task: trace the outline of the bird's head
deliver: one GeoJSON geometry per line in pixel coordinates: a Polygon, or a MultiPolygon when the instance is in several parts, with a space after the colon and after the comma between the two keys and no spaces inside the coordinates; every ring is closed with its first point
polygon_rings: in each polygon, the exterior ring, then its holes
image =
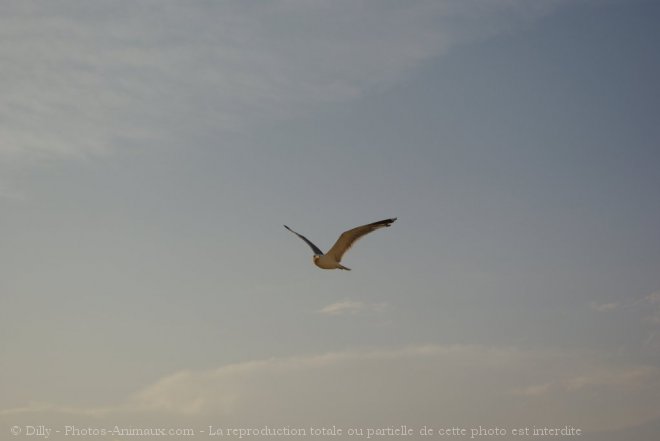
{"type": "Polygon", "coordinates": [[[320,255],[315,254],[313,257],[313,262],[315,262],[316,263],[320,257],[320,255]]]}

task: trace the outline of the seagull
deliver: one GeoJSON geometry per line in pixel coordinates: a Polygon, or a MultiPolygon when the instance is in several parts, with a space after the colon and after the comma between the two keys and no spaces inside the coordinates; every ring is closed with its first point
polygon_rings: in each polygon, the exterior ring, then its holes
{"type": "Polygon", "coordinates": [[[382,227],[388,227],[398,218],[391,218],[360,226],[343,232],[329,251],[325,254],[315,245],[304,236],[296,232],[284,224],[284,227],[307,243],[312,249],[314,253],[313,260],[315,265],[323,269],[334,269],[351,270],[340,264],[342,257],[351,247],[355,242],[363,236],[382,227]]]}

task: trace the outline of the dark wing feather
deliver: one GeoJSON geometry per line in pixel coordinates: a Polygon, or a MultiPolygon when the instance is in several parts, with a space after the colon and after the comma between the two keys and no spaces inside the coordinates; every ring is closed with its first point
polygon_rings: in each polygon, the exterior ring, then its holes
{"type": "Polygon", "coordinates": [[[316,255],[323,255],[324,253],[315,245],[304,236],[294,231],[288,227],[289,226],[284,225],[285,228],[296,235],[304,241],[311,247],[315,254],[316,255]]]}
{"type": "Polygon", "coordinates": [[[327,254],[333,256],[337,262],[340,262],[343,254],[349,250],[355,242],[363,236],[382,227],[388,227],[398,218],[390,218],[354,228],[343,233],[340,236],[336,242],[327,254]]]}

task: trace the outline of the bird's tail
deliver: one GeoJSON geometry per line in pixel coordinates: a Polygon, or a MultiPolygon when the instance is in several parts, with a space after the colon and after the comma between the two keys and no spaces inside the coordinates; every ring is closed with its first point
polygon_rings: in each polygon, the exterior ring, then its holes
{"type": "Polygon", "coordinates": [[[340,264],[339,263],[339,268],[343,270],[347,270],[350,271],[351,269],[344,266],[340,264]]]}

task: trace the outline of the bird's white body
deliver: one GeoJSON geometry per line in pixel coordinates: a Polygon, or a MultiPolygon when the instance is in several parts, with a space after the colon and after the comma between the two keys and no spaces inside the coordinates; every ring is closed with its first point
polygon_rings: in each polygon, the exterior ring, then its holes
{"type": "Polygon", "coordinates": [[[338,262],[330,255],[325,254],[320,256],[314,254],[313,258],[314,264],[320,268],[325,269],[339,269],[350,270],[349,268],[345,267],[338,262]]]}
{"type": "Polygon", "coordinates": [[[326,254],[304,236],[290,229],[288,226],[284,225],[285,228],[307,243],[314,252],[313,261],[316,266],[323,269],[334,269],[351,270],[340,264],[342,257],[355,242],[363,236],[377,229],[390,226],[397,218],[391,218],[358,227],[348,230],[342,233],[331,249],[326,254]]]}

